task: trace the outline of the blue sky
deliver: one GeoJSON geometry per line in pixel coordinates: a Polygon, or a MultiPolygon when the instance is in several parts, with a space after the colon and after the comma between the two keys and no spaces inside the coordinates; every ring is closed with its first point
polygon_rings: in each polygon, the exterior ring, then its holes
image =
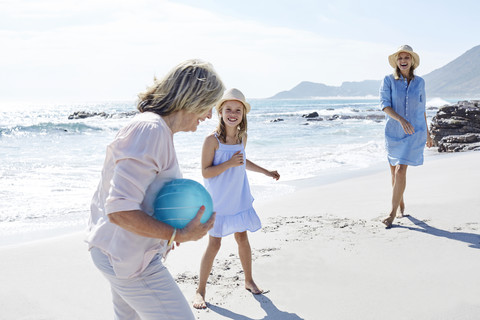
{"type": "Polygon", "coordinates": [[[51,102],[91,102],[109,100],[131,100],[150,83],[155,75],[160,77],[180,61],[191,58],[201,58],[212,63],[228,87],[238,87],[250,98],[264,98],[293,87],[303,80],[339,86],[344,81],[380,80],[391,71],[386,57],[402,44],[410,44],[422,59],[416,74],[424,75],[446,64],[480,43],[480,38],[476,35],[480,29],[480,6],[477,1],[460,0],[454,1],[417,1],[297,0],[293,1],[277,0],[254,1],[186,0],[173,1],[161,0],[0,0],[0,101],[51,102]]]}

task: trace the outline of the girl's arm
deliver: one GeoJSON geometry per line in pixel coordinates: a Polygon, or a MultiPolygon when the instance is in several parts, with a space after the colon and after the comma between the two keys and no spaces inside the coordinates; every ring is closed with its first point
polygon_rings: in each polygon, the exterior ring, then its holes
{"type": "Polygon", "coordinates": [[[218,142],[214,135],[209,135],[205,140],[202,151],[202,159],[201,163],[202,169],[202,176],[207,179],[212,178],[219,175],[228,169],[232,167],[243,165],[243,154],[239,151],[234,154],[231,159],[218,165],[213,165],[213,161],[216,149],[218,148],[218,142]]]}
{"type": "Polygon", "coordinates": [[[258,165],[247,159],[246,162],[246,169],[252,171],[265,174],[266,175],[276,180],[279,180],[280,176],[278,172],[276,171],[270,171],[258,165]]]}
{"type": "MultiPolygon", "coordinates": [[[[270,171],[258,165],[247,159],[246,160],[246,169],[252,171],[265,174],[266,175],[276,180],[279,180],[280,176],[278,172],[276,171],[270,171]]],[[[247,135],[245,135],[244,139],[243,137],[244,148],[246,148],[247,140],[247,135]]]]}
{"type": "Polygon", "coordinates": [[[411,134],[415,133],[414,127],[405,119],[397,113],[390,107],[388,106],[386,107],[382,110],[392,118],[397,121],[401,124],[403,129],[406,134],[411,134]]]}
{"type": "Polygon", "coordinates": [[[433,140],[430,135],[430,130],[429,132],[428,124],[427,120],[426,113],[424,113],[426,125],[427,137],[426,146],[429,148],[433,146],[433,140]]]}

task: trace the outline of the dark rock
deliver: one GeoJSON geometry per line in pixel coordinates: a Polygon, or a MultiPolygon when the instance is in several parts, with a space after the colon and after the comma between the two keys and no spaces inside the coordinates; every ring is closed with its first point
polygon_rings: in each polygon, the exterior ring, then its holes
{"type": "Polygon", "coordinates": [[[91,117],[99,116],[102,117],[107,118],[108,116],[109,115],[104,112],[91,112],[81,111],[77,111],[70,115],[69,115],[68,119],[83,119],[91,117]]]}
{"type": "Polygon", "coordinates": [[[460,101],[452,105],[446,105],[440,108],[432,119],[430,130],[434,142],[434,146],[438,146],[438,151],[443,152],[453,152],[473,150],[480,150],[480,100],[473,100],[471,101],[460,101]]]}
{"type": "Polygon", "coordinates": [[[307,118],[314,118],[319,117],[319,116],[318,112],[313,112],[311,113],[302,115],[302,117],[307,118]]]}
{"type": "Polygon", "coordinates": [[[469,143],[480,142],[480,134],[464,134],[466,135],[462,135],[454,136],[456,135],[448,136],[442,138],[442,141],[448,143],[469,143]]]}
{"type": "Polygon", "coordinates": [[[138,113],[138,111],[124,112],[109,114],[108,114],[104,112],[93,112],[81,111],[77,111],[67,117],[69,120],[76,119],[83,119],[91,117],[97,117],[95,116],[106,118],[122,118],[129,117],[133,116],[138,113]]]}
{"type": "Polygon", "coordinates": [[[382,122],[385,118],[386,117],[382,114],[377,114],[357,115],[336,115],[336,114],[326,119],[330,121],[335,120],[341,119],[339,120],[373,120],[377,122],[382,122]]]}
{"type": "Polygon", "coordinates": [[[278,118],[272,120],[269,122],[280,122],[284,121],[284,119],[278,118]]]}
{"type": "MultiPolygon", "coordinates": [[[[302,117],[307,119],[307,121],[321,121],[328,120],[326,121],[343,120],[373,120],[377,122],[383,121],[385,119],[385,115],[382,113],[378,113],[362,115],[350,115],[340,114],[342,115],[335,114],[331,116],[324,118],[320,117],[318,113],[317,112],[313,112],[311,113],[302,115],[302,117]]],[[[378,112],[377,111],[379,110],[372,109],[372,111],[378,112]]],[[[360,112],[357,110],[353,111],[356,112],[360,112]]]]}
{"type": "Polygon", "coordinates": [[[383,114],[370,114],[372,115],[367,115],[365,118],[365,119],[370,120],[376,120],[374,121],[379,122],[385,120],[385,115],[383,114]]]}

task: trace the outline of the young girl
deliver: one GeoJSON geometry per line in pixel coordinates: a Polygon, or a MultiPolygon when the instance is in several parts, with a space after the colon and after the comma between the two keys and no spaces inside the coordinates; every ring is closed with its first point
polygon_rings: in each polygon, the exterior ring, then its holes
{"type": "Polygon", "coordinates": [[[246,115],[251,109],[244,96],[238,89],[231,89],[226,91],[216,107],[219,123],[215,131],[205,139],[202,154],[202,174],[205,179],[205,186],[212,196],[216,218],[214,226],[209,232],[210,236],[208,245],[201,262],[199,284],[194,301],[193,306],[198,309],[206,308],[205,298],[207,281],[216,255],[220,248],[222,237],[234,233],[238,246],[239,255],[245,277],[245,288],[254,294],[262,294],[263,292],[255,283],[252,277],[252,267],[251,250],[246,230],[253,232],[261,229],[261,222],[252,205],[253,201],[246,173],[246,169],[264,174],[277,180],[281,177],[277,171],[269,171],[246,159],[245,148],[247,141],[247,122],[246,115]]]}

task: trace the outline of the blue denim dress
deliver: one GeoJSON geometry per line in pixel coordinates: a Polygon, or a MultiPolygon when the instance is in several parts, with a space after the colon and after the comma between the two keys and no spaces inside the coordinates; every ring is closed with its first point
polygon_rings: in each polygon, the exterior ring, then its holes
{"type": "Polygon", "coordinates": [[[417,166],[423,164],[423,153],[427,138],[427,129],[425,119],[425,82],[421,77],[415,76],[408,85],[408,80],[402,77],[396,81],[392,75],[386,75],[380,88],[380,105],[382,110],[386,107],[390,107],[397,113],[413,125],[415,133],[410,135],[405,133],[400,123],[387,115],[386,116],[385,140],[389,163],[393,166],[401,164],[417,166]]]}

